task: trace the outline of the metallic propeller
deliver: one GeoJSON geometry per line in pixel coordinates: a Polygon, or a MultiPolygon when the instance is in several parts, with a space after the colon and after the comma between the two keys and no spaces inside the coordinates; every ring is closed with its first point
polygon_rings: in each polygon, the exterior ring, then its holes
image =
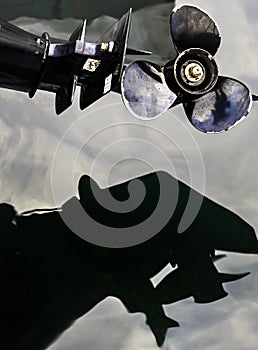
{"type": "Polygon", "coordinates": [[[205,133],[216,133],[228,130],[249,114],[253,100],[257,100],[257,96],[251,94],[248,88],[241,82],[230,77],[219,76],[218,69],[214,56],[220,46],[221,36],[217,25],[209,15],[197,7],[190,5],[183,5],[174,9],[171,14],[170,21],[171,36],[178,55],[162,67],[147,61],[136,61],[128,65],[123,74],[121,84],[121,90],[124,103],[129,111],[135,116],[141,119],[148,120],[158,117],[172,107],[181,103],[189,120],[194,127],[205,133]]]}

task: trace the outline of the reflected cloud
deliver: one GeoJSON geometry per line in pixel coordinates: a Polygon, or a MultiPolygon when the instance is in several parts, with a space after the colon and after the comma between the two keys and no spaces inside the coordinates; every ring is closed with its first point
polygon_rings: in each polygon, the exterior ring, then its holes
{"type": "MultiPolygon", "coordinates": [[[[39,207],[50,207],[54,205],[50,181],[50,165],[59,140],[72,123],[83,116],[75,103],[61,118],[56,117],[54,110],[54,96],[39,91],[32,101],[25,94],[1,89],[0,99],[1,109],[0,115],[1,137],[0,141],[1,201],[13,203],[19,211],[39,207]]],[[[247,121],[224,135],[202,135],[191,127],[180,109],[169,111],[165,117],[152,122],[151,125],[168,134],[173,140],[176,134],[176,147],[154,133],[148,132],[148,139],[161,148],[169,152],[177,177],[189,184],[189,172],[178,149],[182,150],[194,164],[198,164],[199,159],[193,144],[186,135],[186,130],[197,143],[204,160],[206,175],[206,195],[242,216],[258,230],[257,202],[258,184],[258,161],[257,152],[258,108],[255,104],[247,121]]],[[[252,257],[244,257],[238,254],[217,262],[219,269],[234,273],[240,265],[242,271],[251,271],[252,275],[243,280],[224,287],[233,296],[210,305],[199,306],[188,299],[164,308],[167,314],[180,321],[182,327],[168,332],[168,340],[163,348],[182,350],[222,350],[257,350],[257,266],[253,262],[252,257]]],[[[253,93],[258,93],[258,70],[257,66],[258,48],[257,40],[258,26],[258,9],[256,0],[243,1],[237,0],[217,1],[191,0],[192,5],[198,5],[216,19],[222,34],[222,45],[216,57],[220,65],[220,72],[241,80],[251,88],[253,93]]],[[[117,299],[108,298],[75,324],[57,343],[52,346],[50,350],[86,349],[117,349],[132,350],[157,349],[154,338],[145,324],[143,314],[128,315],[124,307],[117,299]]],[[[166,3],[135,12],[129,46],[153,51],[152,60],[158,63],[166,62],[172,55],[169,28],[169,13],[172,5],[166,3]]],[[[103,119],[111,124],[115,121],[132,122],[132,116],[123,108],[120,96],[111,93],[89,109],[86,116],[88,129],[94,131],[103,125],[103,119]],[[109,106],[116,104],[120,107],[105,111],[109,106]]],[[[51,21],[24,18],[13,21],[29,31],[41,34],[46,30],[53,36],[65,38],[79,24],[79,20],[69,19],[58,21],[51,21]]],[[[74,184],[82,174],[90,172],[90,167],[98,152],[114,135],[110,134],[93,140],[81,156],[74,175],[74,184]]],[[[109,184],[121,182],[145,172],[136,161],[120,166],[109,184]]],[[[85,129],[74,131],[66,143],[66,162],[78,151],[80,143],[85,137],[85,129]]],[[[92,22],[89,27],[88,40],[94,40],[115,20],[109,17],[102,17],[92,22]]],[[[104,182],[103,175],[113,159],[107,157],[98,168],[95,178],[99,183],[104,182]]],[[[123,138],[134,135],[137,127],[120,130],[114,134],[123,138]]],[[[64,190],[69,186],[69,180],[64,175],[66,170],[65,165],[60,180],[64,190]]],[[[164,164],[160,160],[156,163],[159,170],[164,164]]],[[[198,174],[198,166],[193,170],[198,174]]],[[[125,150],[116,150],[122,154],[125,150]]],[[[186,2],[179,0],[178,4],[186,2]]]]}

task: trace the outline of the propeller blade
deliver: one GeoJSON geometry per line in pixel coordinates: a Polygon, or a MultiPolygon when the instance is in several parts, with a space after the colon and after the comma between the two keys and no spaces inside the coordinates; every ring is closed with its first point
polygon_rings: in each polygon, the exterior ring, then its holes
{"type": "Polygon", "coordinates": [[[126,53],[126,55],[151,55],[152,53],[152,52],[144,50],[129,48],[127,48],[126,53]]]}
{"type": "Polygon", "coordinates": [[[74,31],[71,36],[70,35],[69,41],[74,42],[77,40],[85,40],[86,36],[86,31],[87,21],[85,20],[83,20],[80,24],[74,31]]]}
{"type": "Polygon", "coordinates": [[[249,113],[252,103],[252,98],[249,89],[242,83],[234,79],[225,77],[219,77],[216,85],[213,90],[190,102],[184,103],[184,108],[187,116],[191,123],[199,130],[206,133],[216,133],[226,131],[235,125],[249,113]]]}
{"type": "Polygon", "coordinates": [[[150,120],[159,116],[168,110],[175,100],[177,96],[169,89],[165,81],[165,78],[161,68],[157,65],[146,61],[135,61],[127,66],[122,77],[121,89],[122,91],[122,97],[125,105],[130,112],[139,119],[150,120]]]}
{"type": "Polygon", "coordinates": [[[227,283],[236,281],[245,277],[251,274],[249,273],[251,272],[245,272],[247,273],[235,274],[219,273],[219,276],[221,283],[227,283]]]}
{"type": "Polygon", "coordinates": [[[253,94],[252,97],[253,101],[258,101],[258,96],[253,94]]]}
{"type": "Polygon", "coordinates": [[[151,319],[147,319],[146,323],[150,328],[156,340],[157,345],[160,347],[163,345],[166,337],[167,331],[169,328],[178,327],[180,326],[178,322],[164,315],[155,314],[155,317],[151,319]]]}
{"type": "Polygon", "coordinates": [[[132,11],[131,9],[126,13],[103,35],[98,39],[97,43],[105,43],[114,41],[115,49],[113,57],[109,56],[104,60],[100,61],[96,61],[98,66],[94,75],[94,79],[90,80],[88,78],[87,83],[83,83],[81,88],[80,103],[80,107],[82,110],[112,90],[117,88],[117,87],[120,82],[124,66],[124,62],[127,48],[127,45],[131,22],[132,11]]]}
{"type": "Polygon", "coordinates": [[[215,254],[211,256],[212,261],[215,262],[219,261],[220,260],[225,258],[226,257],[228,256],[225,254],[219,254],[215,255],[215,254]]]}
{"type": "Polygon", "coordinates": [[[57,115],[61,114],[63,112],[72,105],[74,99],[76,87],[77,86],[78,78],[77,76],[73,76],[68,83],[67,86],[60,88],[58,92],[56,93],[55,106],[56,111],[57,115]]]}
{"type": "Polygon", "coordinates": [[[185,50],[191,48],[200,48],[205,50],[214,55],[217,51],[220,45],[221,39],[219,30],[215,22],[209,15],[198,8],[194,6],[188,5],[182,5],[184,6],[177,7],[172,11],[170,19],[170,24],[172,39],[175,46],[178,52],[180,53],[185,50]]]}
{"type": "Polygon", "coordinates": [[[114,79],[116,83],[120,82],[123,70],[127,47],[132,18],[132,7],[130,10],[125,13],[106,33],[99,38],[97,42],[100,43],[111,41],[114,41],[117,46],[116,49],[116,53],[119,58],[120,59],[116,59],[115,74],[112,75],[115,75],[114,79]]]}

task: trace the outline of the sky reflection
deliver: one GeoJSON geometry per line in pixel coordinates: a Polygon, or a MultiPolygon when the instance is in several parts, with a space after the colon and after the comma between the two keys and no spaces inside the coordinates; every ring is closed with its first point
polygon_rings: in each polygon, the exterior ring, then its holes
{"type": "MultiPolygon", "coordinates": [[[[115,137],[122,138],[135,136],[135,128],[130,128],[128,123],[145,124],[137,121],[126,111],[119,96],[111,94],[82,114],[76,103],[59,118],[54,114],[54,96],[40,91],[32,101],[25,94],[1,89],[0,100],[1,108],[0,119],[1,137],[0,141],[1,201],[13,203],[19,211],[39,207],[55,206],[52,196],[51,181],[51,162],[59,141],[69,126],[83,116],[86,118],[85,129],[76,130],[76,125],[64,147],[64,158],[57,160],[62,164],[80,150],[86,131],[98,134],[82,150],[74,169],[73,178],[74,192],[70,191],[70,180],[63,176],[67,168],[60,168],[60,182],[66,198],[76,193],[77,181],[82,174],[89,173],[96,157],[104,144],[108,145],[114,141],[114,132],[99,133],[102,128],[104,115],[106,123],[111,125],[115,122],[123,123],[115,137]]],[[[173,164],[174,174],[187,183],[191,182],[189,163],[198,158],[190,140],[184,137],[186,132],[192,135],[202,155],[205,167],[205,194],[236,212],[258,229],[257,203],[258,183],[258,159],[257,154],[258,106],[257,102],[246,120],[229,132],[221,135],[204,135],[191,127],[180,107],[168,112],[163,117],[151,122],[151,126],[169,135],[174,142],[170,143],[159,135],[146,130],[138,135],[156,144],[167,153],[173,164]],[[184,150],[188,157],[187,163],[179,150],[184,150]]],[[[256,350],[258,321],[257,287],[258,277],[256,258],[228,253],[228,258],[217,263],[218,268],[227,272],[252,271],[252,275],[225,287],[231,292],[228,298],[209,305],[197,305],[190,299],[166,307],[167,314],[181,322],[181,329],[170,329],[164,349],[175,350],[256,350]]],[[[222,34],[222,44],[216,56],[221,74],[239,79],[249,86],[254,93],[258,93],[258,68],[257,64],[258,50],[258,10],[257,1],[224,0],[192,0],[191,4],[199,6],[210,14],[217,22],[222,34]]],[[[107,298],[66,332],[49,350],[89,349],[104,350],[157,349],[154,338],[148,329],[141,314],[128,314],[121,302],[114,298],[107,298]]],[[[169,31],[169,10],[172,5],[168,3],[135,12],[130,40],[131,46],[154,51],[151,60],[158,63],[167,61],[173,53],[169,31]]],[[[52,36],[66,37],[77,24],[78,20],[69,19],[61,21],[41,21],[22,18],[13,22],[37,34],[48,30],[52,36]]],[[[113,184],[146,172],[146,164],[132,163],[125,161],[115,169],[109,180],[113,184]]],[[[91,24],[89,31],[89,40],[97,37],[103,29],[113,22],[112,18],[102,17],[91,24]]],[[[94,175],[97,181],[103,184],[105,171],[112,162],[114,154],[108,153],[105,160],[97,166],[94,175]]],[[[125,148],[116,149],[118,158],[124,159],[125,148]]],[[[164,168],[158,156],[154,163],[157,169],[164,168]]],[[[196,189],[203,190],[203,182],[195,184],[196,189]]]]}

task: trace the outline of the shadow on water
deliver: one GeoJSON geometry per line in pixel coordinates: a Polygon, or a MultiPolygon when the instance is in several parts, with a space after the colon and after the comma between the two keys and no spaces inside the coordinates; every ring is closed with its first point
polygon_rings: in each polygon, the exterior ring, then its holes
{"type": "MultiPolygon", "coordinates": [[[[189,187],[179,182],[179,198],[176,209],[167,225],[155,236],[142,244],[127,248],[105,248],[88,243],[70,231],[57,211],[43,214],[17,215],[13,207],[7,204],[0,205],[0,223],[1,227],[0,262],[1,279],[0,302],[0,348],[6,350],[44,350],[77,319],[84,315],[107,296],[117,297],[123,302],[129,312],[143,312],[146,316],[146,322],[154,335],[159,346],[164,343],[167,328],[179,326],[178,322],[166,316],[162,305],[172,303],[192,296],[196,303],[208,303],[227,296],[222,283],[233,281],[245,276],[249,273],[234,275],[218,272],[214,264],[216,249],[246,253],[258,253],[257,240],[253,228],[236,215],[208,199],[204,198],[200,211],[192,225],[182,234],[177,233],[178,223],[188,200],[189,187]],[[149,279],[169,263],[177,268],[170,273],[154,288],[149,279]]],[[[85,210],[96,220],[110,226],[122,227],[146,218],[151,212],[159,196],[159,187],[157,181],[157,172],[138,178],[145,184],[146,196],[139,208],[135,209],[134,214],[109,213],[98,204],[91,191],[89,176],[83,176],[80,180],[79,187],[80,201],[85,210]]],[[[117,200],[124,201],[128,198],[127,182],[110,188],[111,193],[117,200]]],[[[168,183],[178,183],[169,174],[161,173],[168,183]]]]}

